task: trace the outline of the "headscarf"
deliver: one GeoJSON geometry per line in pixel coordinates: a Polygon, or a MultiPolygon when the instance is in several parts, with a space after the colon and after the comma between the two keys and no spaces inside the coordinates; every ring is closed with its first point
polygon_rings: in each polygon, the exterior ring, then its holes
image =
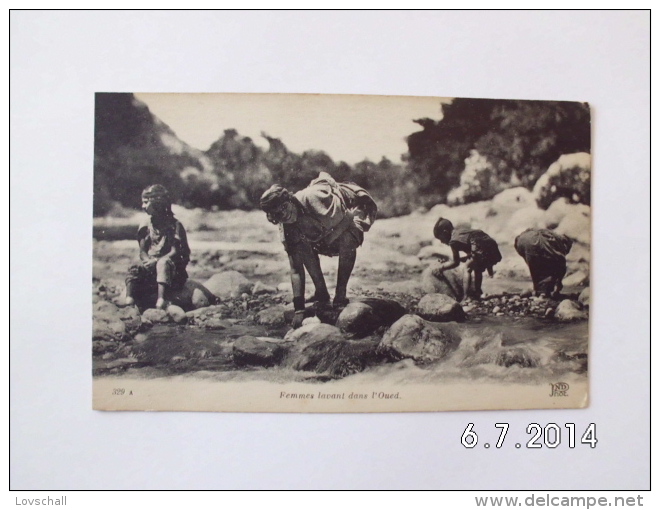
{"type": "Polygon", "coordinates": [[[446,239],[448,243],[451,236],[453,229],[453,224],[447,219],[440,217],[436,223],[433,230],[434,237],[442,241],[446,239]]]}
{"type": "Polygon", "coordinates": [[[260,199],[260,206],[263,211],[267,212],[274,211],[283,204],[291,199],[292,195],[288,190],[278,185],[272,185],[269,189],[264,192],[260,199]]]}

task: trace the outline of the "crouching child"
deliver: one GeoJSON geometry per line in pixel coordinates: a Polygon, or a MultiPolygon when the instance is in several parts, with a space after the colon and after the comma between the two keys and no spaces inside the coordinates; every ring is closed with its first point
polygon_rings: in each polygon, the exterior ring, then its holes
{"type": "Polygon", "coordinates": [[[461,262],[466,262],[469,277],[468,282],[467,296],[478,300],[482,294],[482,272],[487,271],[492,278],[494,273],[493,268],[502,258],[496,241],[482,231],[463,228],[454,228],[452,223],[447,219],[439,218],[434,227],[434,236],[444,244],[449,245],[452,250],[452,259],[437,266],[433,272],[434,276],[438,277],[446,270],[458,267],[461,262]],[[466,256],[461,259],[460,252],[464,252],[466,256]]]}
{"type": "Polygon", "coordinates": [[[161,309],[166,308],[172,293],[184,286],[188,276],[186,270],[190,255],[185,229],[172,213],[170,194],[164,186],[158,184],[147,187],[142,193],[142,208],[148,215],[147,219],[139,226],[137,235],[140,263],[131,266],[126,281],[126,305],[136,305],[140,308],[149,308],[154,306],[161,309]]]}
{"type": "Polygon", "coordinates": [[[525,261],[529,268],[534,290],[536,296],[543,296],[558,295],[563,287],[562,281],[566,272],[566,257],[572,246],[572,240],[565,236],[548,229],[539,229],[529,228],[516,237],[514,245],[517,252],[525,261]]]}

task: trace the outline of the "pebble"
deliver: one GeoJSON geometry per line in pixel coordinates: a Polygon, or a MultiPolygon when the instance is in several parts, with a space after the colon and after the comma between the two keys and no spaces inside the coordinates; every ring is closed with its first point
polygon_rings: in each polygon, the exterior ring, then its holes
{"type": "Polygon", "coordinates": [[[498,314],[499,311],[500,313],[501,308],[499,306],[495,306],[492,311],[493,313],[498,314]]]}

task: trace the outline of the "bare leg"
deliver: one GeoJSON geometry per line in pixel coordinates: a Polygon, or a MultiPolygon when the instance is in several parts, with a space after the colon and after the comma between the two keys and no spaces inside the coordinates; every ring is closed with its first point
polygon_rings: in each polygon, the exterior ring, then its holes
{"type": "Polygon", "coordinates": [[[325,302],[329,301],[330,297],[322,271],[318,254],[312,250],[309,246],[305,245],[301,250],[302,259],[305,267],[306,268],[315,287],[315,299],[318,301],[325,302]]]}
{"type": "Polygon", "coordinates": [[[474,280],[475,284],[475,297],[478,298],[482,295],[482,282],[483,276],[481,271],[477,270],[475,270],[474,280]]]}
{"type": "Polygon", "coordinates": [[[165,296],[166,288],[165,284],[161,283],[158,283],[158,297],[156,303],[156,308],[159,309],[164,309],[166,305],[165,296]]]}
{"type": "Polygon", "coordinates": [[[341,306],[347,303],[346,295],[348,282],[355,264],[356,258],[356,240],[349,234],[344,234],[340,239],[340,247],[337,279],[337,283],[335,293],[334,304],[341,306]]]}

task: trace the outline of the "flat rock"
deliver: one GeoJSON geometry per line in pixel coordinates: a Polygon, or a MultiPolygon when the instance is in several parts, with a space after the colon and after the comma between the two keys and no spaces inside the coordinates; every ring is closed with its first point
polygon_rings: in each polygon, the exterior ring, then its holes
{"type": "Polygon", "coordinates": [[[361,338],[369,335],[380,327],[389,326],[406,313],[406,310],[397,302],[392,300],[375,298],[362,298],[350,302],[341,312],[337,320],[336,325],[348,338],[361,338]]]}
{"type": "Polygon", "coordinates": [[[461,340],[455,325],[429,322],[416,315],[404,315],[385,333],[379,346],[379,350],[386,353],[388,357],[396,361],[406,358],[410,358],[417,362],[423,363],[437,361],[445,358],[458,347],[461,340]]]}
{"type": "Polygon", "coordinates": [[[251,292],[253,285],[242,274],[237,271],[225,271],[214,275],[203,284],[211,293],[219,299],[223,300],[240,297],[242,294],[251,292]]]}
{"type": "Polygon", "coordinates": [[[433,276],[433,266],[427,268],[422,272],[421,279],[421,285],[424,291],[429,294],[436,293],[446,295],[460,302],[465,297],[464,278],[464,272],[461,267],[444,271],[439,277],[433,276]]]}
{"type": "Polygon", "coordinates": [[[587,319],[588,317],[587,313],[581,310],[579,304],[574,301],[567,299],[560,302],[555,311],[555,318],[561,321],[570,321],[574,320],[587,319]]]}
{"type": "Polygon", "coordinates": [[[237,365],[242,366],[246,365],[268,367],[273,366],[279,363],[283,357],[285,351],[281,344],[277,342],[251,336],[242,336],[235,341],[232,347],[232,353],[234,361],[237,365]]]}
{"type": "MultiPolygon", "coordinates": [[[[425,295],[420,301],[417,306],[417,314],[426,320],[436,322],[446,322],[455,321],[460,322],[464,321],[466,317],[464,311],[459,303],[451,297],[444,294],[434,293],[425,295]]],[[[493,310],[495,313],[500,310],[493,310]]]]}

